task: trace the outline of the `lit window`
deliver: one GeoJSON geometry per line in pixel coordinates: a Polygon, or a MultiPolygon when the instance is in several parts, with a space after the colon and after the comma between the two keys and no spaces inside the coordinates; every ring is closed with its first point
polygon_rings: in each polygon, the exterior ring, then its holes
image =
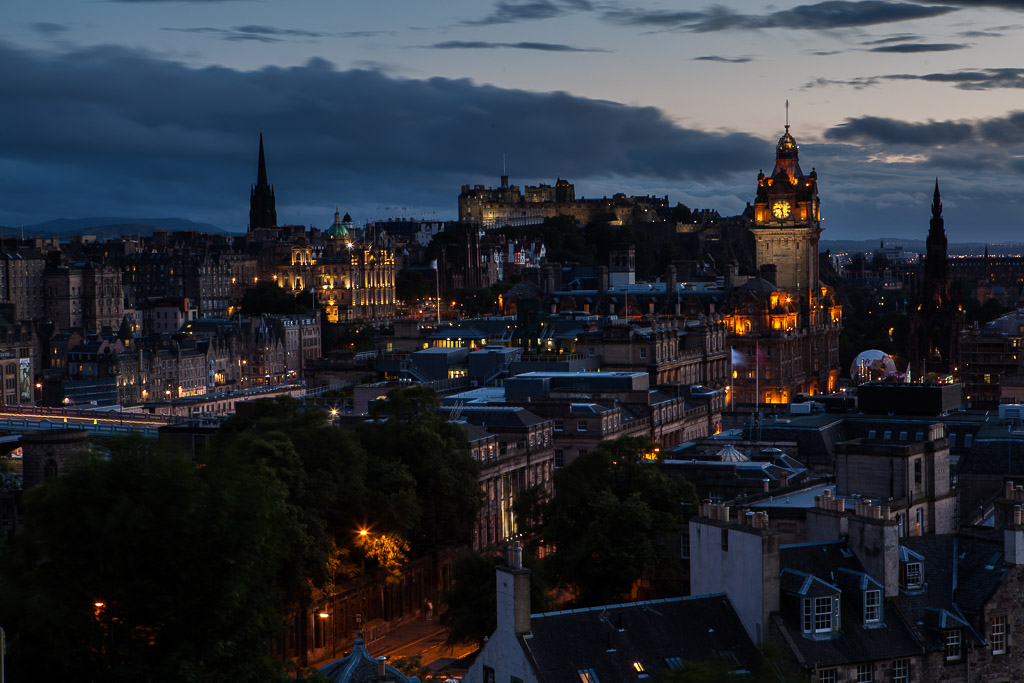
{"type": "Polygon", "coordinates": [[[578,669],[577,672],[579,677],[580,683],[600,683],[593,668],[588,668],[586,669],[578,669]]]}
{"type": "Polygon", "coordinates": [[[945,655],[947,661],[958,661],[961,657],[961,633],[960,629],[951,629],[946,631],[945,636],[945,655]]]}
{"type": "Polygon", "coordinates": [[[990,639],[993,655],[1005,654],[1007,650],[1007,636],[1006,632],[1007,620],[1006,616],[996,616],[991,618],[990,639]]]}

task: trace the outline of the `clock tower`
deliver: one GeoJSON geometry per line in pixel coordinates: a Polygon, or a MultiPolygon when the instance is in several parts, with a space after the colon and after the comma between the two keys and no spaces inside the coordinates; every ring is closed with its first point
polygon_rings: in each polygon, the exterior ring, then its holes
{"type": "Polygon", "coordinates": [[[752,230],[756,244],[756,260],[759,273],[763,265],[774,264],[776,271],[776,285],[790,293],[800,303],[810,305],[818,286],[818,246],[820,229],[820,203],[817,190],[817,173],[813,170],[806,176],[800,168],[796,141],[790,133],[788,120],[784,132],[777,145],[775,166],[770,176],[759,172],[752,230]]]}

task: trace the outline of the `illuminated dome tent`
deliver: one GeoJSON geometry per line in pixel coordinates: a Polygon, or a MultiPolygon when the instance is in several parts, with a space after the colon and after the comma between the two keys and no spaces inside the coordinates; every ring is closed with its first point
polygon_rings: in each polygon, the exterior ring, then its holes
{"type": "Polygon", "coordinates": [[[881,350],[874,349],[864,351],[858,354],[851,365],[850,376],[854,383],[858,384],[870,381],[878,381],[896,373],[895,364],[890,356],[881,350]]]}

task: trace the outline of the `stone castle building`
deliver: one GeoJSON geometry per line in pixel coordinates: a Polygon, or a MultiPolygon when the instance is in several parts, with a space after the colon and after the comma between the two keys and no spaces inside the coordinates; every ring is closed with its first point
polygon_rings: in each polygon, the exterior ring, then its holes
{"type": "Polygon", "coordinates": [[[667,197],[641,196],[627,196],[622,193],[596,199],[576,198],[574,185],[563,179],[558,179],[554,187],[544,184],[520,188],[509,184],[509,176],[502,175],[500,187],[488,188],[482,185],[463,185],[458,200],[459,221],[475,223],[485,228],[540,223],[545,218],[567,215],[573,217],[578,224],[586,224],[596,220],[603,220],[614,226],[661,222],[658,211],[670,209],[667,197]]]}

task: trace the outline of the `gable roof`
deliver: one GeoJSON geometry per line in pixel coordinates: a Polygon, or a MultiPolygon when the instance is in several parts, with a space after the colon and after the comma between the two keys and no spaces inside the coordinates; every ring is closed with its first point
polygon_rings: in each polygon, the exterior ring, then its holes
{"type": "Polygon", "coordinates": [[[677,598],[538,614],[531,617],[531,633],[522,637],[521,642],[545,683],[580,683],[580,669],[593,669],[599,683],[636,683],[638,676],[634,663],[639,663],[652,679],[669,667],[666,660],[674,657],[683,662],[709,659],[717,654],[749,671],[758,662],[758,653],[724,593],[686,598],[677,598]]]}

